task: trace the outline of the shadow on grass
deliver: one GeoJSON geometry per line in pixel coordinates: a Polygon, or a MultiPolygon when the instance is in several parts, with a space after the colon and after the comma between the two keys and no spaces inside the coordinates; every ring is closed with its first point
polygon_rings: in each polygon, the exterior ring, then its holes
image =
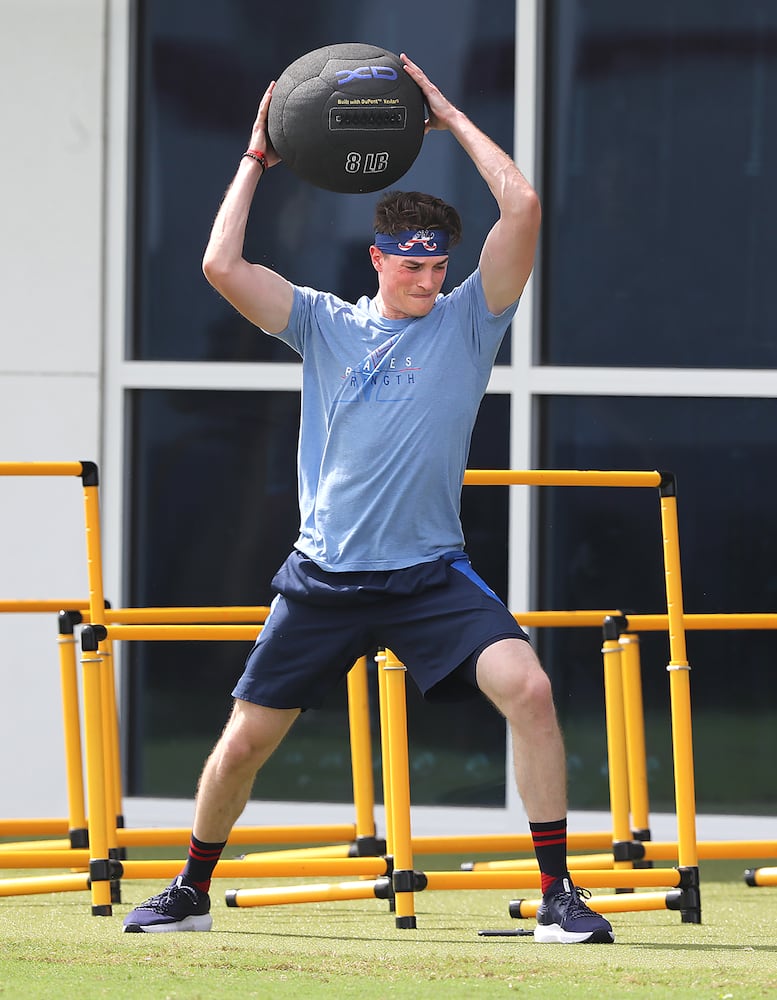
{"type": "Polygon", "coordinates": [[[739,945],[727,943],[668,943],[662,944],[654,942],[635,942],[628,945],[632,947],[647,950],[665,951],[669,950],[673,952],[683,951],[694,952],[717,951],[724,949],[728,952],[740,952],[777,953],[777,945],[770,945],[746,944],[739,945]]]}

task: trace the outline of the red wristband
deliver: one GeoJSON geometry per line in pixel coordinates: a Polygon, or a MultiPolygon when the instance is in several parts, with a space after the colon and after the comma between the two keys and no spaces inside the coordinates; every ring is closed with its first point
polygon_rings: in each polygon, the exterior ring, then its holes
{"type": "Polygon", "coordinates": [[[260,151],[248,148],[241,158],[248,157],[254,160],[260,164],[262,168],[262,174],[267,169],[268,165],[266,157],[264,153],[260,151]]]}

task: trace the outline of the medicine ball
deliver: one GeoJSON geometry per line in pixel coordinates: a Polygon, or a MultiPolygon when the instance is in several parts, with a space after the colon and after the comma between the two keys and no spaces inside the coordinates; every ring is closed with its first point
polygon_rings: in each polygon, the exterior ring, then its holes
{"type": "Polygon", "coordinates": [[[268,113],[268,135],[278,155],[299,177],[323,189],[344,193],[361,193],[375,191],[392,185],[408,170],[419,153],[424,133],[424,103],[421,89],[406,73],[398,56],[382,48],[360,43],[327,45],[301,57],[287,67],[276,82],[268,113]]]}

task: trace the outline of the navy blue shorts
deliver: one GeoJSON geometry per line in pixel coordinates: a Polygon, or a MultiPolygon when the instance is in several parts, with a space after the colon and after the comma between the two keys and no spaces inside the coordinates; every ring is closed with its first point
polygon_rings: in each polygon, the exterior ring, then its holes
{"type": "Polygon", "coordinates": [[[505,638],[529,639],[500,599],[474,572],[465,553],[453,552],[429,563],[398,570],[361,573],[329,573],[295,550],[271,581],[277,592],[264,626],[246,662],[245,669],[232,694],[236,698],[267,707],[282,709],[318,707],[360,656],[372,653],[379,647],[389,648],[402,662],[424,696],[431,700],[457,700],[477,694],[475,667],[478,656],[488,645],[505,638]]]}

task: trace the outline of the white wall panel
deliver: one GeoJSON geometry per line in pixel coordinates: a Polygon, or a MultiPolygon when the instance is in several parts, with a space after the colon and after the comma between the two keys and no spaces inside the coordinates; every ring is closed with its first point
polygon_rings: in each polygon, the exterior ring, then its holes
{"type": "Polygon", "coordinates": [[[7,371],[97,371],[100,309],[103,115],[103,4],[97,0],[63,0],[59,3],[27,0],[3,5],[0,33],[0,132],[4,152],[0,166],[3,191],[3,238],[0,242],[0,287],[2,291],[3,369],[7,371]]]}
{"type": "MultiPolygon", "coordinates": [[[[0,242],[0,327],[2,343],[0,374],[0,461],[99,460],[102,285],[104,3],[100,0],[3,0],[0,31],[0,132],[2,139],[3,238],[0,242]]],[[[4,757],[2,817],[66,815],[66,807],[56,615],[0,614],[0,753],[4,757]]],[[[79,478],[1,478],[0,483],[0,597],[5,600],[87,598],[82,486],[79,478]]]]}

